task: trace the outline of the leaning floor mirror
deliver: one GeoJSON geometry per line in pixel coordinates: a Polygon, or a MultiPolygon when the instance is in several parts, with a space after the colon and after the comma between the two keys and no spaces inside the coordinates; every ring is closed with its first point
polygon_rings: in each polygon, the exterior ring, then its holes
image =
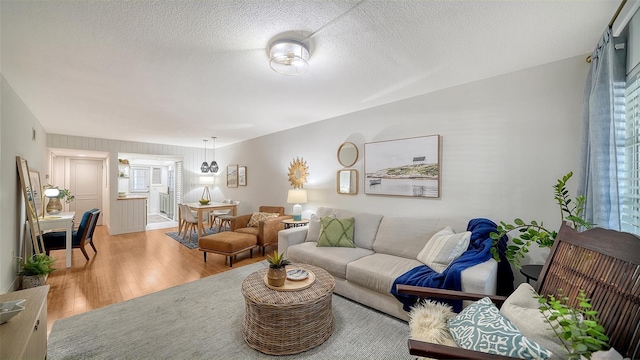
{"type": "MultiPolygon", "coordinates": [[[[16,157],[19,178],[27,212],[27,225],[32,247],[34,253],[38,254],[45,251],[42,235],[38,218],[42,210],[42,189],[39,182],[39,173],[35,171],[30,171],[26,160],[18,156],[16,157]],[[32,184],[31,179],[37,180],[37,184],[32,184]]],[[[26,244],[23,248],[23,256],[29,255],[26,244]]]]}

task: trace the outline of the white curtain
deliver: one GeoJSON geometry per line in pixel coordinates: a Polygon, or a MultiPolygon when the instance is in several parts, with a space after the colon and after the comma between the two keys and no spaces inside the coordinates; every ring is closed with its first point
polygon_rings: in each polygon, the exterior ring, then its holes
{"type": "Polygon", "coordinates": [[[624,161],[624,125],[625,119],[624,100],[626,51],[624,44],[625,38],[614,38],[609,27],[605,32],[591,56],[592,60],[585,87],[583,106],[583,127],[581,147],[581,160],[578,193],[586,196],[584,219],[601,227],[620,230],[621,204],[619,187],[621,186],[624,161]]]}

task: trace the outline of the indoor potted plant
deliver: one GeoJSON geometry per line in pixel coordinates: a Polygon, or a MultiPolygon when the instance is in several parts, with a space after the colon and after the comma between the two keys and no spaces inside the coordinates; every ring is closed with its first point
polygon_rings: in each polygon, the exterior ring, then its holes
{"type": "MultiPolygon", "coordinates": [[[[545,228],[542,222],[532,221],[526,222],[519,218],[515,218],[513,224],[506,223],[502,221],[497,227],[497,231],[489,234],[493,241],[491,252],[496,261],[500,261],[498,246],[499,241],[502,237],[515,230],[519,233],[511,239],[512,243],[508,245],[505,254],[506,259],[517,268],[521,269],[520,259],[524,258],[531,245],[536,244],[540,247],[546,247],[551,248],[557,235],[557,231],[551,231],[545,228]]],[[[595,224],[589,223],[583,219],[583,215],[585,199],[584,195],[577,196],[574,201],[568,197],[568,191],[565,185],[574,173],[569,172],[553,186],[555,195],[554,198],[560,207],[561,219],[562,222],[568,221],[574,229],[579,230],[592,228],[595,224]]]]}
{"type": "Polygon", "coordinates": [[[43,253],[39,254],[35,254],[24,261],[19,257],[19,264],[21,269],[19,273],[22,277],[22,289],[37,287],[43,285],[46,279],[46,275],[55,270],[56,270],[53,266],[56,260],[48,255],[43,253]]]}
{"type": "Polygon", "coordinates": [[[278,254],[278,252],[274,250],[273,256],[267,256],[267,260],[269,264],[269,268],[267,274],[268,284],[275,287],[279,287],[284,285],[286,278],[286,272],[285,265],[291,265],[290,260],[286,259],[283,254],[278,254]]]}

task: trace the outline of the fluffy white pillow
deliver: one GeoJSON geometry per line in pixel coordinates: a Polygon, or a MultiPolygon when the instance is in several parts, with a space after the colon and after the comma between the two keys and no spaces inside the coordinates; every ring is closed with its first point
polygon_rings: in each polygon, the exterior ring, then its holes
{"type": "Polygon", "coordinates": [[[470,242],[471,232],[467,231],[463,233],[456,234],[449,225],[442,230],[433,235],[419,254],[418,253],[417,259],[428,266],[436,272],[441,273],[449,266],[449,264],[462,255],[467,249],[470,242]]]}
{"type": "Polygon", "coordinates": [[[451,306],[433,301],[429,300],[425,300],[412,308],[409,314],[410,318],[409,324],[411,333],[411,338],[417,340],[433,343],[457,347],[456,343],[453,339],[448,329],[447,321],[457,315],[452,310],[451,306]]]}

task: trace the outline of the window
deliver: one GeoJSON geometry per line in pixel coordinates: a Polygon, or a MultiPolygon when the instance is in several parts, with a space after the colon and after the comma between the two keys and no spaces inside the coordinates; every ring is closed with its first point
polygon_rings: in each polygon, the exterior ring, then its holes
{"type": "Polygon", "coordinates": [[[131,192],[145,192],[149,191],[149,185],[150,179],[149,168],[135,167],[131,167],[130,183],[131,188],[131,192]]]}
{"type": "Polygon", "coordinates": [[[628,79],[625,94],[626,129],[625,140],[625,185],[621,191],[622,211],[621,228],[623,231],[640,234],[640,73],[628,79]]]}
{"type": "Polygon", "coordinates": [[[152,170],[152,185],[162,185],[162,179],[161,175],[162,173],[162,169],[158,167],[153,167],[152,170]]]}

